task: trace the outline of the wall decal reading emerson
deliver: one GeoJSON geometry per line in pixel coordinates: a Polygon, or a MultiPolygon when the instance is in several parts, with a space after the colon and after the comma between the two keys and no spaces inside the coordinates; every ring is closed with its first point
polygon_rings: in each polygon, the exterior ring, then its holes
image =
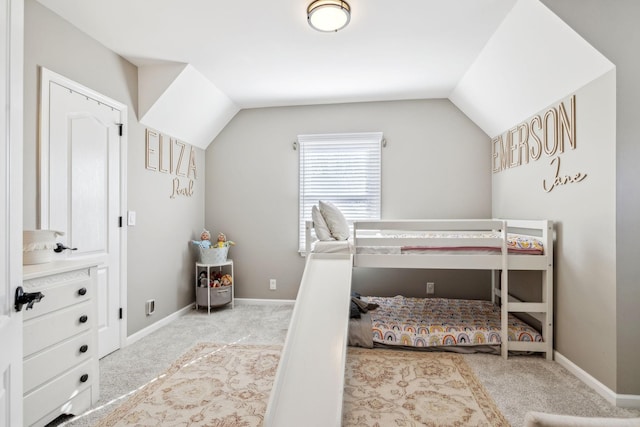
{"type": "Polygon", "coordinates": [[[538,160],[544,155],[551,159],[549,164],[552,168],[553,177],[543,179],[542,184],[544,192],[549,192],[559,186],[580,182],[587,177],[586,173],[579,172],[571,174],[564,174],[561,170],[561,155],[568,149],[575,150],[577,146],[576,129],[576,97],[574,93],[569,100],[569,111],[563,101],[556,106],[550,108],[542,114],[535,115],[527,122],[523,122],[510,129],[503,134],[492,139],[492,172],[496,173],[538,160]]]}
{"type": "Polygon", "coordinates": [[[170,197],[173,199],[179,196],[191,197],[194,192],[194,182],[196,178],[196,172],[195,152],[193,147],[174,138],[165,138],[162,134],[146,128],[145,143],[145,163],[146,169],[174,175],[172,182],[172,189],[170,197]]]}

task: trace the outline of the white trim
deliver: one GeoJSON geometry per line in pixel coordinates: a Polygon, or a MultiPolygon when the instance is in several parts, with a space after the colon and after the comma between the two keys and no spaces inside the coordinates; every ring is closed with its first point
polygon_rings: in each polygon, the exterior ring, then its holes
{"type": "Polygon", "coordinates": [[[192,302],[183,308],[169,315],[131,335],[126,338],[126,342],[125,347],[132,344],[152,333],[169,324],[175,320],[191,311],[194,307],[194,303],[192,302]]]}
{"type": "Polygon", "coordinates": [[[128,243],[128,196],[127,192],[128,184],[128,108],[126,105],[121,112],[121,120],[123,128],[122,135],[120,138],[120,215],[123,220],[123,225],[120,230],[120,308],[123,314],[120,320],[120,347],[126,346],[127,328],[127,312],[128,306],[127,302],[128,276],[128,257],[127,253],[128,243]]]}
{"type": "Polygon", "coordinates": [[[0,230],[3,235],[0,252],[0,341],[3,347],[0,357],[0,374],[2,384],[0,388],[0,426],[23,426],[23,349],[21,344],[23,335],[22,319],[24,313],[14,311],[12,302],[17,286],[22,283],[23,270],[22,261],[23,197],[23,156],[24,122],[23,118],[24,44],[24,2],[20,0],[6,0],[0,7],[0,22],[2,26],[0,42],[3,46],[0,50],[0,104],[0,189],[0,230]]]}
{"type": "Polygon", "coordinates": [[[618,394],[613,391],[560,353],[555,351],[554,357],[556,362],[574,375],[586,385],[591,388],[610,403],[618,407],[637,409],[640,409],[640,395],[618,394]]]}
{"type": "Polygon", "coordinates": [[[235,304],[246,305],[294,305],[296,300],[274,299],[264,299],[242,298],[235,298],[235,304]]]}

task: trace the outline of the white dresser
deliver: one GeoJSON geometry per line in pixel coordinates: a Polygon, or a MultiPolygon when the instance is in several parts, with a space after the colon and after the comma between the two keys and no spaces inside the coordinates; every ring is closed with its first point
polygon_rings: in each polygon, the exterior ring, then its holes
{"type": "Polygon", "coordinates": [[[42,426],[63,414],[79,415],[97,402],[99,395],[99,382],[96,277],[96,264],[88,261],[56,261],[51,263],[24,266],[23,281],[24,292],[40,292],[45,296],[30,309],[23,308],[24,356],[23,373],[24,397],[24,424],[28,426],[42,426]]]}

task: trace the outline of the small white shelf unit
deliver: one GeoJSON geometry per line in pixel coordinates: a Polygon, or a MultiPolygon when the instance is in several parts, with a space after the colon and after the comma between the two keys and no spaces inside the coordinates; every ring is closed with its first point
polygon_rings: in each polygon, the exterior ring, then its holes
{"type": "Polygon", "coordinates": [[[198,292],[202,292],[204,288],[199,286],[200,281],[199,276],[202,271],[206,271],[206,276],[210,279],[212,271],[222,271],[225,267],[229,268],[233,282],[231,286],[212,287],[208,286],[206,289],[207,303],[207,310],[209,315],[212,307],[219,307],[230,303],[232,308],[234,307],[234,298],[235,282],[234,265],[233,260],[227,259],[225,262],[209,264],[210,263],[201,263],[197,262],[195,265],[195,284],[196,300],[195,305],[196,311],[199,307],[198,300],[198,292]]]}

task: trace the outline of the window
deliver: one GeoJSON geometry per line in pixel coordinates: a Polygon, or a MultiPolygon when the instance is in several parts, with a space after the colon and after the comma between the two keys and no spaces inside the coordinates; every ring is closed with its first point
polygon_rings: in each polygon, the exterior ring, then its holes
{"type": "Polygon", "coordinates": [[[305,221],[311,220],[311,208],[321,200],[330,201],[341,210],[350,224],[355,220],[380,219],[381,193],[381,157],[382,133],[353,133],[345,134],[298,135],[299,155],[299,251],[305,252],[305,221]]]}

